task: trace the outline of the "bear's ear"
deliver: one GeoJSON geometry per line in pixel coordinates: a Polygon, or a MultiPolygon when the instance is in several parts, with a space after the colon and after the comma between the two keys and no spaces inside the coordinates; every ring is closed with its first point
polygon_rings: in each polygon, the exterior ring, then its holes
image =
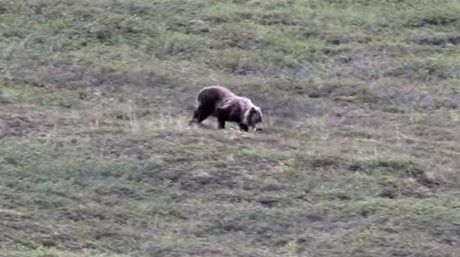
{"type": "Polygon", "coordinates": [[[251,108],[251,112],[252,114],[256,113],[260,113],[261,111],[259,107],[254,106],[251,108]]]}

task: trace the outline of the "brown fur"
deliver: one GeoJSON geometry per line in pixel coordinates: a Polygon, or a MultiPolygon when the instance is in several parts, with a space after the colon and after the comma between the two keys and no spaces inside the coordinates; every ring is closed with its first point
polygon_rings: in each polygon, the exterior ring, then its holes
{"type": "Polygon", "coordinates": [[[216,117],[218,122],[218,129],[224,129],[226,122],[236,122],[241,130],[246,131],[250,128],[257,130],[256,126],[262,122],[262,114],[261,109],[252,102],[249,98],[236,95],[227,88],[220,86],[210,86],[204,88],[199,92],[197,97],[198,107],[194,110],[193,117],[189,124],[195,123],[199,124],[210,116],[216,117]]]}

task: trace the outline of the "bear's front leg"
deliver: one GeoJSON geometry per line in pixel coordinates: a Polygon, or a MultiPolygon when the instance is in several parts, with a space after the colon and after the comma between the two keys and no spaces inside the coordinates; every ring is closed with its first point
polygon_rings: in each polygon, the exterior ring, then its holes
{"type": "Polygon", "coordinates": [[[240,123],[239,125],[238,123],[240,130],[247,132],[248,132],[248,126],[245,124],[240,123]]]}
{"type": "Polygon", "coordinates": [[[225,123],[226,121],[224,117],[220,116],[218,118],[218,128],[221,129],[225,129],[225,123]]]}

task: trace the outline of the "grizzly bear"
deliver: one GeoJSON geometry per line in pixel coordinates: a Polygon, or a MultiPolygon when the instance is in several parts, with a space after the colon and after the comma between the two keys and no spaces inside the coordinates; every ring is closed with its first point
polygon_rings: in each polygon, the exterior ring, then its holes
{"type": "Polygon", "coordinates": [[[248,132],[249,127],[257,131],[262,130],[256,126],[262,122],[262,113],[261,108],[255,105],[249,98],[237,95],[225,87],[217,85],[206,87],[199,91],[197,98],[198,105],[193,113],[193,117],[188,124],[198,123],[199,124],[210,116],[216,117],[219,130],[220,129],[225,129],[225,122],[233,122],[237,124],[242,131],[248,132]]]}

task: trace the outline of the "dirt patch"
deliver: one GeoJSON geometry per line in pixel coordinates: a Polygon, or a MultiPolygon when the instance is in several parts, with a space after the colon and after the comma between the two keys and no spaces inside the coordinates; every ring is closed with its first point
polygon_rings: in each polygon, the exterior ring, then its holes
{"type": "Polygon", "coordinates": [[[450,79],[458,77],[457,70],[453,67],[446,64],[434,62],[430,63],[414,62],[412,63],[400,64],[388,69],[383,72],[383,76],[387,77],[391,77],[415,81],[438,81],[450,79]]]}
{"type": "Polygon", "coordinates": [[[297,95],[291,94],[272,96],[262,93],[260,95],[252,94],[245,94],[261,107],[264,115],[265,123],[270,124],[275,126],[290,125],[294,124],[297,121],[312,117],[319,117],[324,115],[328,112],[328,108],[335,103],[329,101],[325,104],[323,99],[316,101],[305,95],[297,95]]]}
{"type": "Polygon", "coordinates": [[[353,43],[358,43],[362,44],[371,42],[372,40],[371,36],[370,36],[366,34],[357,32],[353,32],[345,34],[342,32],[333,32],[329,33],[324,33],[321,37],[322,39],[326,41],[326,43],[333,45],[339,45],[353,43]]]}
{"type": "Polygon", "coordinates": [[[24,58],[13,58],[0,61],[0,77],[4,81],[20,82],[42,87],[53,86],[69,88],[73,89],[89,87],[101,87],[116,88],[124,85],[128,85],[148,87],[156,87],[160,86],[168,87],[178,85],[167,78],[152,72],[139,74],[123,74],[107,68],[95,67],[91,64],[85,65],[75,64],[63,61],[42,59],[24,58]]]}
{"type": "Polygon", "coordinates": [[[378,78],[382,70],[384,71],[389,69],[392,65],[389,58],[382,53],[379,49],[371,49],[358,53],[353,53],[341,55],[337,57],[337,63],[340,65],[336,71],[336,75],[342,77],[353,77],[358,78],[362,80],[369,81],[378,78]]]}
{"type": "Polygon", "coordinates": [[[33,118],[28,116],[12,114],[0,114],[0,138],[8,136],[24,136],[32,134],[42,133],[51,130],[53,126],[52,124],[48,123],[39,117],[33,118]]]}
{"type": "Polygon", "coordinates": [[[418,183],[428,188],[433,189],[441,186],[446,184],[446,181],[441,177],[432,172],[427,172],[423,170],[419,169],[414,169],[416,170],[409,171],[407,172],[407,176],[414,178],[418,183]]]}
{"type": "Polygon", "coordinates": [[[158,171],[149,170],[145,171],[142,180],[154,183],[166,184],[171,186],[178,187],[183,191],[192,192],[205,192],[212,189],[214,190],[228,188],[242,187],[241,183],[243,182],[242,175],[235,172],[226,171],[209,171],[199,170],[192,172],[187,171],[195,169],[183,164],[184,165],[172,165],[163,170],[156,170],[158,171]]]}
{"type": "Polygon", "coordinates": [[[447,35],[427,36],[422,36],[418,37],[413,40],[416,44],[425,45],[446,46],[451,46],[460,44],[460,35],[456,34],[452,35],[447,35]]]}
{"type": "Polygon", "coordinates": [[[223,34],[219,35],[219,42],[223,42],[217,46],[220,48],[226,48],[228,47],[248,50],[261,48],[266,47],[269,43],[260,36],[255,33],[247,31],[230,31],[223,34]]]}
{"type": "Polygon", "coordinates": [[[249,211],[243,214],[226,213],[212,221],[210,226],[205,228],[206,232],[219,236],[234,233],[245,233],[255,236],[247,239],[253,242],[263,245],[285,244],[286,239],[291,238],[300,238],[307,233],[315,233],[318,231],[329,231],[344,226],[343,222],[322,213],[291,213],[273,212],[268,209],[265,211],[249,211]]]}
{"type": "Polygon", "coordinates": [[[172,257],[189,256],[198,256],[202,257],[211,256],[232,256],[229,249],[225,246],[215,243],[198,244],[196,245],[192,244],[176,243],[171,245],[165,246],[161,244],[154,241],[150,241],[143,243],[140,247],[140,253],[146,256],[168,256],[172,257]]]}
{"type": "Polygon", "coordinates": [[[260,16],[256,20],[259,24],[264,25],[273,26],[271,25],[293,26],[303,26],[308,27],[308,25],[312,25],[304,19],[304,17],[299,16],[286,13],[269,13],[260,16]]]}
{"type": "Polygon", "coordinates": [[[55,247],[61,249],[80,250],[86,247],[90,247],[85,242],[67,233],[43,226],[35,223],[19,215],[13,215],[10,213],[0,212],[0,241],[13,241],[18,244],[21,244],[27,247],[34,248],[43,246],[50,247],[55,247]],[[30,240],[24,240],[27,236],[30,240]]]}
{"type": "MultiPolygon", "coordinates": [[[[441,189],[442,186],[448,185],[447,181],[442,176],[430,171],[426,171],[424,166],[420,163],[407,159],[403,159],[399,160],[395,159],[376,159],[362,162],[358,161],[353,162],[348,166],[348,170],[353,171],[360,171],[385,174],[392,176],[398,180],[402,184],[396,185],[395,181],[391,181],[390,185],[393,185],[390,191],[396,189],[406,195],[420,194],[420,186],[426,188],[422,190],[428,191],[426,189],[435,191],[441,189]]],[[[389,196],[388,187],[383,194],[387,197],[389,196]]]]}
{"type": "Polygon", "coordinates": [[[438,13],[434,12],[430,14],[424,15],[420,15],[409,20],[409,21],[406,26],[413,27],[437,26],[445,26],[454,25],[459,23],[460,19],[455,13],[449,13],[447,9],[445,13],[438,13]]]}

